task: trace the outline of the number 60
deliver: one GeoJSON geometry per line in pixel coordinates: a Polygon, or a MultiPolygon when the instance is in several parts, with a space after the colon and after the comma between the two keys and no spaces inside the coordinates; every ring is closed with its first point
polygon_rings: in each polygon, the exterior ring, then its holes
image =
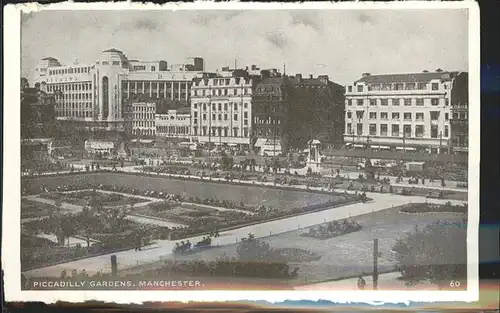
{"type": "Polygon", "coordinates": [[[451,281],[450,283],[450,287],[452,287],[456,288],[460,286],[460,281],[451,281]]]}

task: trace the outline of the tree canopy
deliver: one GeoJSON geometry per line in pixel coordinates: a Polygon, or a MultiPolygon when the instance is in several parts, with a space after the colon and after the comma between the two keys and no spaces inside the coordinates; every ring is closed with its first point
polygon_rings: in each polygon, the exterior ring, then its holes
{"type": "Polygon", "coordinates": [[[422,228],[418,227],[398,240],[393,248],[402,278],[407,285],[413,286],[421,282],[427,281],[436,284],[440,287],[444,287],[449,286],[450,281],[466,279],[467,275],[466,269],[467,265],[467,246],[466,248],[467,237],[466,222],[440,222],[422,228]]]}

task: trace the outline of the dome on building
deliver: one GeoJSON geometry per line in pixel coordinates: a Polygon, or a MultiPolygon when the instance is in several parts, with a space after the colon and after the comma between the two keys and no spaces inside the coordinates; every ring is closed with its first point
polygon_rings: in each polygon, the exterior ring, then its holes
{"type": "Polygon", "coordinates": [[[113,65],[117,64],[112,62],[121,62],[118,64],[123,65],[129,62],[127,58],[122,51],[118,50],[114,48],[113,48],[102,51],[99,61],[103,64],[103,62],[108,62],[109,65],[113,65]]]}
{"type": "Polygon", "coordinates": [[[38,68],[56,67],[61,65],[57,59],[52,57],[46,57],[42,59],[39,62],[38,68]]]}

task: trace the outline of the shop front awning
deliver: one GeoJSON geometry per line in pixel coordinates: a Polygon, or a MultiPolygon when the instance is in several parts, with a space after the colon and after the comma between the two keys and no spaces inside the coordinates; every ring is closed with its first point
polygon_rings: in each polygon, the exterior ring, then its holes
{"type": "Polygon", "coordinates": [[[405,151],[403,150],[410,151],[416,151],[417,149],[413,147],[396,147],[396,150],[398,150],[405,151]]]}

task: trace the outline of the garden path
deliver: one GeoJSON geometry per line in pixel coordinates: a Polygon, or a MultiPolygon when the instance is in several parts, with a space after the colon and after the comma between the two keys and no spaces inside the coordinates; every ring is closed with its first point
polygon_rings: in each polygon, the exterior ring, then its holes
{"type": "MultiPolygon", "coordinates": [[[[464,203],[464,201],[453,200],[429,199],[417,196],[405,196],[390,194],[368,193],[366,195],[374,200],[366,203],[356,203],[326,210],[253,225],[221,232],[219,237],[212,240],[212,245],[228,245],[236,243],[252,232],[257,239],[315,225],[330,221],[343,219],[382,210],[412,202],[424,202],[442,204],[449,202],[456,205],[464,203]]],[[[98,272],[111,272],[110,257],[113,254],[117,256],[119,270],[130,268],[143,264],[155,262],[170,254],[176,242],[182,241],[160,240],[150,246],[146,247],[141,251],[136,251],[132,249],[125,251],[98,256],[29,271],[24,274],[36,277],[45,276],[59,276],[62,270],[69,272],[73,269],[85,270],[90,274],[98,272]]],[[[189,239],[192,244],[201,240],[203,236],[196,236],[189,239]]]]}

